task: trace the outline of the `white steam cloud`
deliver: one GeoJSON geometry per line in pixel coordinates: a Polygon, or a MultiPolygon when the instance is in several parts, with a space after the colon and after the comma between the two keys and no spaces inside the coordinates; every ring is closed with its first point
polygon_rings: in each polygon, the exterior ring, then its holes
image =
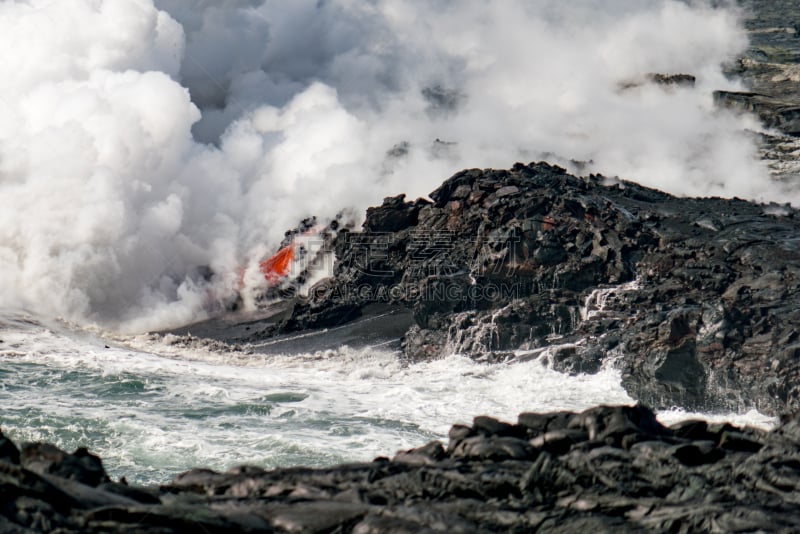
{"type": "Polygon", "coordinates": [[[311,214],[328,218],[347,206],[360,210],[389,194],[425,195],[453,172],[465,167],[505,166],[546,157],[557,162],[587,161],[587,170],[619,176],[680,194],[786,199],[773,187],[745,128],[759,128],[753,119],[714,110],[711,90],[737,87],[722,76],[720,65],[741,53],[747,42],[734,10],[670,0],[532,0],[371,0],[33,0],[5,0],[0,7],[0,304],[125,330],[142,330],[179,324],[196,318],[211,297],[235,290],[239,268],[279,242],[285,230],[311,214]],[[697,76],[696,88],[667,88],[644,82],[648,73],[690,73],[697,76]],[[210,283],[199,274],[204,265],[217,274],[210,283]]]}

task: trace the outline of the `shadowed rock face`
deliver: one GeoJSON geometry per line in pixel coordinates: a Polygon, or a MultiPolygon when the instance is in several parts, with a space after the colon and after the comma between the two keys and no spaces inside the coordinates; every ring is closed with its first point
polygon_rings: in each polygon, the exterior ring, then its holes
{"type": "Polygon", "coordinates": [[[679,198],[631,183],[611,181],[600,176],[578,179],[557,166],[516,164],[512,170],[465,170],[453,176],[430,195],[432,202],[388,198],[381,207],[368,210],[363,232],[344,232],[337,237],[335,276],[312,289],[310,299],[299,302],[277,330],[286,332],[318,327],[342,320],[343,313],[355,316],[375,301],[412,309],[414,322],[403,338],[402,349],[409,360],[432,358],[456,351],[480,358],[547,357],[555,368],[569,372],[594,372],[611,356],[623,371],[623,384],[633,397],[658,407],[682,406],[691,409],[742,409],[751,406],[772,414],[798,405],[798,356],[800,352],[800,220],[792,207],[761,205],[740,200],[679,198]]]}
{"type": "Polygon", "coordinates": [[[800,445],[800,421],[788,416],[772,433],[692,420],[667,428],[658,423],[650,410],[641,406],[596,407],[580,413],[565,412],[520,414],[516,425],[478,416],[471,426],[454,425],[448,446],[435,442],[376,461],[321,469],[296,468],[267,471],[254,467],[238,467],[224,474],[197,468],[158,488],[136,488],[107,480],[99,459],[82,450],[70,455],[50,445],[36,444],[23,447],[22,460],[14,444],[0,436],[0,476],[4,497],[0,512],[0,527],[5,532],[53,531],[70,532],[452,532],[576,532],[591,528],[598,532],[788,531],[800,524],[800,467],[796,454],[800,445]]]}
{"type": "MultiPolygon", "coordinates": [[[[763,94],[748,92],[715,91],[714,97],[717,104],[727,108],[743,110],[758,115],[766,127],[776,129],[795,137],[800,136],[800,99],[784,98],[778,98],[763,94]]],[[[797,77],[800,78],[800,70],[797,77]]]]}

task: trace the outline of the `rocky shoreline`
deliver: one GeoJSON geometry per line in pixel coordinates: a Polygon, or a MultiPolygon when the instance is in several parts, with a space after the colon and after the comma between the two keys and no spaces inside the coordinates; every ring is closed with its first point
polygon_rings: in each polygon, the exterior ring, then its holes
{"type": "Polygon", "coordinates": [[[259,341],[277,336],[333,327],[366,315],[374,304],[410,310],[414,320],[401,339],[403,357],[416,362],[456,352],[491,361],[545,357],[555,369],[572,373],[592,373],[611,363],[623,372],[623,384],[632,397],[659,409],[679,406],[691,410],[759,410],[770,415],[800,408],[800,339],[797,332],[800,316],[800,222],[797,210],[787,205],[764,205],[737,199],[679,198],[642,186],[598,176],[579,178],[544,162],[501,170],[463,170],[449,179],[426,200],[406,201],[403,196],[387,198],[381,207],[369,208],[362,232],[341,231],[334,243],[337,260],[333,275],[312,287],[308,298],[298,298],[279,321],[252,326],[245,341],[259,341]]]}
{"type": "Polygon", "coordinates": [[[788,532],[800,525],[800,417],[785,417],[777,428],[769,432],[692,420],[664,428],[647,407],[639,406],[596,407],[580,413],[521,414],[515,424],[477,416],[471,426],[453,425],[447,445],[437,442],[371,462],[320,469],[292,468],[271,471],[245,466],[222,473],[194,468],[160,487],[133,487],[109,480],[99,458],[82,449],[70,454],[46,444],[24,444],[20,450],[9,439],[0,436],[0,482],[3,498],[0,510],[0,530],[17,533],[40,532],[309,532],[400,533],[423,532],[599,532],[788,532]]]}

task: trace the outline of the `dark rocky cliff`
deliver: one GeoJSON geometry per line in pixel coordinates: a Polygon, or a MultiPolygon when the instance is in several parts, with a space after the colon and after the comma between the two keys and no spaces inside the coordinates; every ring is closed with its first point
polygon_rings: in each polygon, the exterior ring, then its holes
{"type": "Polygon", "coordinates": [[[677,198],[655,190],[598,176],[580,179],[557,167],[542,163],[516,166],[510,170],[465,170],[456,174],[430,195],[433,202],[388,198],[382,206],[369,209],[362,232],[341,232],[337,239],[335,275],[312,288],[310,299],[298,301],[277,331],[286,332],[329,326],[358,315],[375,301],[411,308],[415,322],[403,337],[403,352],[409,360],[432,358],[455,351],[479,358],[548,357],[556,368],[568,372],[594,372],[611,361],[623,371],[623,383],[633,397],[657,407],[679,406],[700,410],[757,408],[769,413],[800,407],[798,374],[800,357],[800,217],[790,206],[762,205],[741,200],[677,198]]]}

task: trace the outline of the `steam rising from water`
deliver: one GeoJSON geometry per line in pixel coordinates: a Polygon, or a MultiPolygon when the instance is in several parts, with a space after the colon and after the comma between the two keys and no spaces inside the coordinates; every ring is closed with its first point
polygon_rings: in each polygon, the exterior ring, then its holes
{"type": "Polygon", "coordinates": [[[758,128],[753,119],[713,110],[710,90],[737,87],[723,78],[719,67],[747,46],[735,11],[669,0],[559,1],[432,0],[424,3],[395,0],[197,0],[16,0],[0,5],[0,304],[126,330],[140,330],[174,325],[194,319],[209,299],[232,292],[238,281],[237,269],[278,243],[284,231],[306,215],[331,216],[346,206],[360,210],[388,194],[425,195],[453,172],[465,167],[507,167],[514,162],[546,158],[567,164],[572,159],[590,162],[586,170],[628,178],[675,193],[785,199],[770,181],[744,128],[758,128]],[[649,72],[696,74],[696,88],[663,88],[644,81],[649,72]],[[209,283],[200,273],[207,264],[216,275],[209,283]]]}

